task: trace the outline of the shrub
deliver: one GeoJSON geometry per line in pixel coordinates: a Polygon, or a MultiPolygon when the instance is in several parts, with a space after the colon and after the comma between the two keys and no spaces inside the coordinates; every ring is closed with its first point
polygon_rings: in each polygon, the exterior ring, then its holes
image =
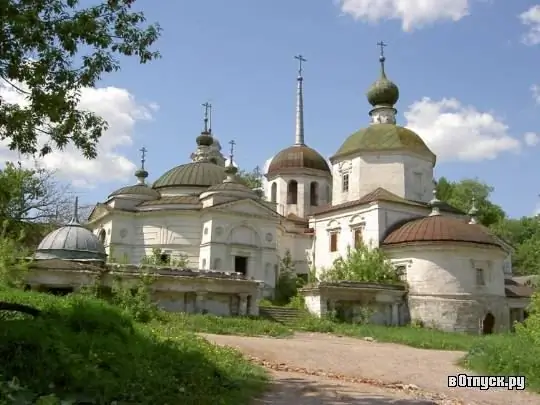
{"type": "Polygon", "coordinates": [[[349,281],[358,282],[366,282],[390,284],[396,284],[401,283],[401,274],[399,274],[387,258],[382,250],[378,248],[370,248],[364,244],[360,244],[354,249],[348,247],[346,257],[341,257],[335,260],[332,267],[323,272],[320,277],[320,281],[329,282],[349,281]]]}
{"type": "Polygon", "coordinates": [[[212,405],[217,403],[229,405],[247,403],[252,395],[263,388],[266,378],[264,372],[243,359],[238,352],[212,345],[197,336],[176,330],[173,336],[161,336],[134,321],[126,312],[100,300],[76,294],[60,297],[44,294],[1,289],[0,300],[29,304],[42,310],[42,315],[32,319],[27,317],[5,320],[0,319],[0,405],[40,403],[60,405],[60,400],[70,403],[81,402],[108,405],[112,403],[212,405]]]}
{"type": "Polygon", "coordinates": [[[464,365],[476,371],[499,375],[522,375],[527,377],[527,384],[532,389],[540,392],[540,294],[536,293],[531,299],[529,310],[529,316],[523,324],[517,324],[515,334],[496,335],[477,341],[469,351],[463,361],[464,365]]]}

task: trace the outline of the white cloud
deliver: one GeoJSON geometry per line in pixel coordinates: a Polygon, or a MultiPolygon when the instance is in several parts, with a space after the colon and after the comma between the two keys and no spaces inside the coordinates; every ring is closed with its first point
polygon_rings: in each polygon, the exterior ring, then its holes
{"type": "Polygon", "coordinates": [[[510,151],[517,152],[521,147],[521,142],[509,135],[507,125],[488,112],[481,112],[471,106],[464,106],[458,100],[451,98],[445,98],[439,101],[434,101],[429,98],[424,98],[412,104],[404,114],[407,121],[406,126],[418,133],[438,157],[439,161],[459,160],[466,161],[478,161],[488,159],[494,159],[502,153],[510,151]]]}
{"type": "Polygon", "coordinates": [[[433,23],[439,20],[446,20],[457,21],[468,15],[470,0],[336,0],[343,12],[350,15],[354,18],[358,20],[376,23],[382,20],[401,20],[403,31],[409,31],[433,23]]]}
{"type": "Polygon", "coordinates": [[[533,45],[540,44],[540,5],[536,5],[531,7],[526,11],[520,14],[519,18],[523,24],[527,27],[528,31],[523,37],[522,40],[526,45],[533,45]]]}
{"type": "MultiPolygon", "coordinates": [[[[103,134],[99,141],[98,148],[98,157],[93,160],[86,159],[73,146],[69,145],[62,151],[56,150],[40,159],[40,165],[45,168],[56,171],[59,178],[70,182],[77,187],[93,188],[96,184],[111,181],[126,181],[135,171],[136,165],[117,151],[119,147],[132,145],[135,124],[139,121],[152,119],[151,113],[159,107],[153,103],[147,105],[139,104],[131,93],[125,89],[113,87],[104,88],[85,88],[81,90],[80,108],[94,112],[108,122],[109,128],[103,134]]],[[[11,86],[5,83],[0,83],[0,97],[10,103],[26,104],[25,96],[11,86]]],[[[7,147],[7,142],[0,142],[0,163],[9,160],[13,161],[19,159],[17,152],[10,151],[7,147]]],[[[46,137],[38,136],[38,145],[46,143],[46,137]]],[[[31,157],[23,158],[23,164],[31,162],[31,157]]]]}
{"type": "Polygon", "coordinates": [[[540,135],[539,135],[536,133],[532,132],[528,132],[524,134],[524,141],[527,146],[535,146],[539,144],[540,142],[540,135]]]}

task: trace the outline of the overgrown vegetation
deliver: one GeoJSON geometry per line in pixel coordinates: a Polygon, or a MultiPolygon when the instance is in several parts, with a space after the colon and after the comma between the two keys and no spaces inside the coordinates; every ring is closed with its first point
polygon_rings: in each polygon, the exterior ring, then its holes
{"type": "Polygon", "coordinates": [[[464,360],[464,365],[477,371],[494,375],[523,375],[527,377],[527,384],[530,388],[540,392],[540,293],[536,293],[533,297],[529,309],[529,316],[523,324],[516,324],[515,334],[509,335],[493,335],[486,339],[478,340],[472,347],[464,360]]]}
{"type": "Polygon", "coordinates": [[[359,244],[355,249],[348,247],[346,256],[336,259],[331,268],[321,272],[320,281],[327,282],[333,282],[346,281],[371,283],[394,284],[402,283],[401,276],[387,258],[382,250],[378,248],[371,248],[363,244],[359,244]]]}
{"type": "MultiPolygon", "coordinates": [[[[104,274],[98,274],[94,282],[75,293],[63,297],[21,290],[29,264],[16,248],[17,242],[1,235],[0,240],[0,303],[21,304],[40,311],[36,318],[19,312],[0,311],[0,389],[0,405],[24,405],[28,404],[59,405],[81,403],[108,405],[115,403],[212,405],[218,403],[226,405],[246,404],[265,387],[267,376],[262,369],[253,365],[234,350],[215,346],[187,331],[197,329],[197,317],[191,318],[166,314],[159,311],[150,298],[150,288],[153,281],[152,275],[142,275],[136,283],[128,284],[117,278],[110,289],[102,283],[104,274]]],[[[238,334],[243,328],[220,324],[218,317],[198,328],[202,331],[222,333],[227,329],[238,334]]],[[[279,336],[288,333],[285,328],[267,321],[258,321],[258,333],[279,336]]]]}

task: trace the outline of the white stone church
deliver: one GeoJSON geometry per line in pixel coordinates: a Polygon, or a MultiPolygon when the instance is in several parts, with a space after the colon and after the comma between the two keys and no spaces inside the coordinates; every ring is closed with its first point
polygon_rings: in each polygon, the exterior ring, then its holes
{"type": "MultiPolygon", "coordinates": [[[[328,160],[306,144],[304,136],[302,66],[297,79],[296,134],[294,144],[280,151],[265,164],[262,196],[237,179],[232,153],[227,158],[222,154],[220,142],[213,135],[206,113],[203,132],[196,138],[197,149],[191,156],[192,161],[174,167],[149,184],[143,151],[142,167],[136,173],[137,183],[112,192],[104,202],[97,204],[89,218],[89,225],[105,246],[108,256],[130,263],[138,263],[158,247],[166,259],[187,258],[192,269],[243,273],[247,278],[262,281],[268,294],[275,286],[280,258],[289,250],[299,274],[307,274],[311,266],[321,272],[332,266],[333,261],[358,242],[383,248],[409,285],[406,300],[411,319],[438,323],[443,329],[474,331],[478,329],[507,330],[512,320],[523,320],[530,290],[513,281],[510,257],[512,248],[475,222],[475,207],[467,214],[440,201],[434,196],[434,168],[437,158],[417,133],[396,124],[396,106],[399,96],[398,87],[386,77],[385,60],[381,54],[381,74],[367,92],[367,99],[373,107],[369,112],[370,124],[344,139],[342,146],[328,160]]],[[[325,313],[325,302],[310,303],[310,311],[325,313]]]]}

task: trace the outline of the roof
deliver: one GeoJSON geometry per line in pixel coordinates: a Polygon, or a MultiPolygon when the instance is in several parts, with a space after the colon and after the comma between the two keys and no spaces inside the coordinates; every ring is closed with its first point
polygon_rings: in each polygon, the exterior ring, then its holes
{"type": "Polygon", "coordinates": [[[137,184],[134,185],[123,187],[115,191],[109,195],[109,198],[114,196],[130,194],[131,195],[139,195],[151,197],[158,199],[160,195],[159,192],[151,188],[144,184],[137,184]]]}
{"type": "Polygon", "coordinates": [[[105,261],[107,256],[103,245],[97,236],[77,222],[72,222],[67,225],[55,230],[47,235],[41,242],[36,250],[36,259],[42,259],[84,260],[92,260],[105,261]]]}
{"type": "Polygon", "coordinates": [[[520,283],[514,278],[512,279],[505,279],[505,295],[510,298],[527,298],[532,296],[535,290],[531,287],[520,283]]]}
{"type": "Polygon", "coordinates": [[[267,175],[273,175],[289,171],[293,172],[298,169],[310,169],[322,171],[329,173],[331,172],[330,168],[326,159],[313,149],[305,145],[293,145],[281,151],[276,155],[273,158],[268,168],[267,175]]]}
{"type": "MultiPolygon", "coordinates": [[[[313,215],[323,214],[328,213],[342,209],[351,208],[360,205],[366,204],[377,201],[385,201],[420,207],[427,207],[428,203],[410,200],[401,197],[381,187],[380,187],[356,200],[348,201],[344,203],[334,205],[330,204],[319,207],[313,211],[313,215]]],[[[465,214],[464,212],[446,203],[440,202],[440,211],[445,212],[459,214],[465,214]]]]}
{"type": "Polygon", "coordinates": [[[232,182],[224,182],[213,186],[208,188],[205,192],[227,191],[233,191],[240,192],[251,193],[255,194],[255,192],[244,184],[230,181],[232,182]]]}
{"type": "Polygon", "coordinates": [[[441,215],[436,215],[403,221],[390,228],[382,239],[382,246],[390,246],[416,243],[435,242],[461,242],[478,244],[495,246],[502,249],[500,242],[482,226],[477,224],[469,224],[466,220],[449,216],[441,215]]]}
{"type": "Polygon", "coordinates": [[[435,165],[436,155],[432,152],[419,135],[409,129],[392,124],[382,123],[379,124],[373,124],[356,132],[349,136],[331,159],[335,159],[341,157],[360,152],[385,151],[407,151],[417,153],[425,156],[432,160],[435,165]]]}
{"type": "Polygon", "coordinates": [[[156,189],[168,187],[189,186],[195,186],[208,187],[222,183],[226,176],[226,174],[223,167],[213,163],[207,162],[194,162],[178,166],[170,170],[157,179],[152,186],[152,188],[156,189]]]}
{"type": "Polygon", "coordinates": [[[160,199],[149,201],[145,201],[138,205],[139,207],[143,206],[166,205],[170,204],[172,205],[177,204],[181,204],[200,205],[199,197],[195,196],[172,196],[168,197],[161,197],[160,199]]]}

